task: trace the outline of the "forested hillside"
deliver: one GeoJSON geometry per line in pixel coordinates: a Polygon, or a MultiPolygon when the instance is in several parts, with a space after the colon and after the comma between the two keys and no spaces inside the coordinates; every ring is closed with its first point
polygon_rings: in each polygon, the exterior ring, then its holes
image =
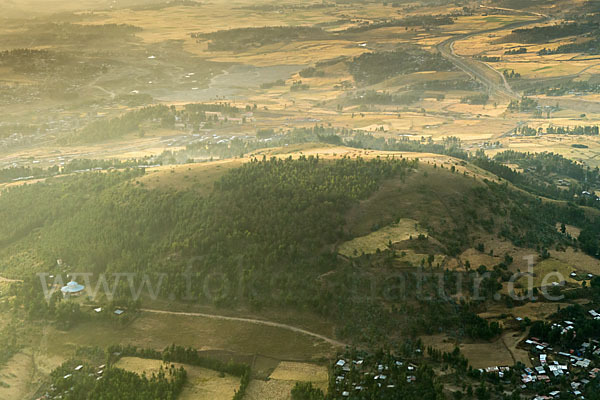
{"type": "MultiPolygon", "coordinates": [[[[169,192],[146,189],[135,182],[143,170],[113,171],[50,179],[46,182],[12,189],[0,195],[1,239],[0,270],[4,276],[27,277],[30,273],[107,272],[166,273],[159,295],[226,307],[292,307],[311,310],[339,324],[339,335],[362,341],[376,341],[395,331],[398,335],[441,330],[464,336],[489,339],[499,333],[499,327],[477,317],[478,302],[456,306],[447,296],[454,293],[437,293],[434,282],[421,282],[411,274],[404,283],[406,292],[385,293],[397,268],[395,259],[401,250],[393,246],[374,255],[359,255],[349,260],[336,254],[336,245],[366,233],[362,225],[376,230],[403,218],[416,219],[437,241],[421,238],[412,245],[452,257],[475,245],[479,234],[492,234],[542,253],[553,246],[581,245],[554,229],[557,222],[583,227],[581,247],[591,254],[597,250],[598,223],[578,207],[546,202],[502,184],[481,180],[455,170],[421,164],[403,158],[322,160],[315,158],[255,160],[229,172],[216,182],[212,193],[203,195],[193,190],[169,192]],[[439,302],[405,295],[418,288],[439,297],[439,302]],[[58,258],[64,259],[69,268],[55,265],[58,258]],[[377,288],[374,294],[372,287],[358,282],[370,282],[377,288]],[[190,288],[185,278],[191,274],[190,288]]],[[[497,265],[492,276],[481,286],[485,297],[493,296],[508,275],[497,265]]],[[[476,279],[475,271],[465,273],[465,288],[476,279]]],[[[121,282],[116,297],[130,293],[125,281],[121,282]]],[[[44,301],[41,297],[25,296],[26,302],[44,301]]],[[[457,276],[447,275],[449,287],[457,276]]],[[[442,268],[433,264],[430,256],[429,268],[442,268]]]]}

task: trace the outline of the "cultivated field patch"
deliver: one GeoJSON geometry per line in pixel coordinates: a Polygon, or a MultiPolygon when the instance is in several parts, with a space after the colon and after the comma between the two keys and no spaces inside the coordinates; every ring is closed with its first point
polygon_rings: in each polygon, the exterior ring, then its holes
{"type": "Polygon", "coordinates": [[[232,398],[236,390],[239,388],[240,382],[239,378],[208,369],[204,368],[176,363],[165,363],[160,360],[151,360],[134,357],[124,357],[117,362],[116,367],[137,373],[141,375],[145,373],[148,377],[159,372],[160,368],[167,369],[173,364],[176,368],[183,366],[187,373],[187,381],[181,394],[177,399],[190,400],[228,400],[232,398]]]}

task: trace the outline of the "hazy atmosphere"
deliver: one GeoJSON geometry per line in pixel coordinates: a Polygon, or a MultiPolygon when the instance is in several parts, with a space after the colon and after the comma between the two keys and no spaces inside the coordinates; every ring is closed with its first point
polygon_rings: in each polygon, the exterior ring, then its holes
{"type": "Polygon", "coordinates": [[[335,400],[569,400],[600,399],[600,2],[593,0],[301,0],[0,0],[0,400],[335,400]]]}

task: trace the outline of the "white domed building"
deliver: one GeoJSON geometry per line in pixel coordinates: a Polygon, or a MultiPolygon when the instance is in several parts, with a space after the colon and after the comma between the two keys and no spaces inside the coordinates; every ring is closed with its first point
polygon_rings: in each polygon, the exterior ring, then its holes
{"type": "Polygon", "coordinates": [[[75,281],[71,281],[65,286],[61,288],[61,291],[65,297],[78,296],[85,290],[85,286],[79,284],[75,281]]]}

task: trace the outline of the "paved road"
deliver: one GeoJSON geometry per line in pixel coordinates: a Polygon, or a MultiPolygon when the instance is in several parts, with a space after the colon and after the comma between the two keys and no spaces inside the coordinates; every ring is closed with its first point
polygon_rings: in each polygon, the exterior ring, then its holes
{"type": "MultiPolygon", "coordinates": [[[[463,57],[456,54],[454,50],[454,46],[455,42],[471,37],[490,33],[502,30],[513,29],[546,21],[548,17],[542,14],[532,13],[540,18],[535,20],[513,23],[496,28],[472,32],[452,37],[440,43],[436,46],[441,55],[450,61],[457,67],[484,85],[488,90],[490,94],[495,94],[512,99],[517,99],[521,96],[513,90],[505,78],[500,72],[483,62],[475,60],[469,57],[463,57]]],[[[523,13],[516,10],[509,10],[514,12],[523,13]]],[[[508,11],[506,8],[502,10],[508,11]]]]}
{"type": "Polygon", "coordinates": [[[279,328],[317,338],[326,342],[336,347],[345,347],[346,344],[336,340],[327,337],[323,335],[312,332],[286,324],[263,320],[249,318],[233,317],[220,315],[201,313],[178,312],[152,309],[141,309],[142,312],[180,316],[185,316],[198,317],[221,320],[230,321],[242,322],[254,324],[279,328]]]}

